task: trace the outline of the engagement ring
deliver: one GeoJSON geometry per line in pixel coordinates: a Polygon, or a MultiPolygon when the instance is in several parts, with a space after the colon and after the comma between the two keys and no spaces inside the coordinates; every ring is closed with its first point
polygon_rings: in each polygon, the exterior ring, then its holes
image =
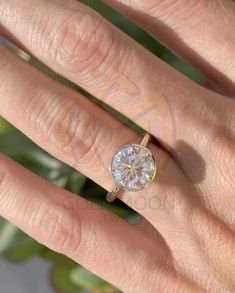
{"type": "Polygon", "coordinates": [[[141,143],[139,144],[128,144],[123,146],[117,150],[114,154],[112,158],[110,172],[113,180],[115,184],[115,188],[110,192],[108,193],[106,198],[109,203],[115,200],[121,190],[123,190],[135,192],[143,189],[149,185],[153,181],[156,174],[156,163],[151,151],[146,148],[151,138],[150,134],[146,133],[141,143]]]}

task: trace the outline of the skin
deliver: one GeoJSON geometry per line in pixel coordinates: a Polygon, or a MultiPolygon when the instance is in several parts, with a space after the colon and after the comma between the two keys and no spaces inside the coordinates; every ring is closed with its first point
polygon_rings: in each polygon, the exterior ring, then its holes
{"type": "MultiPolygon", "coordinates": [[[[142,221],[136,225],[129,225],[110,212],[68,192],[54,186],[28,171],[4,155],[0,153],[0,214],[43,244],[73,259],[125,292],[235,292],[235,146],[235,29],[235,4],[228,0],[180,0],[176,1],[150,0],[106,0],[105,2],[130,17],[149,31],[180,56],[199,68],[208,79],[204,86],[198,85],[170,67],[136,43],[92,10],[76,1],[58,0],[37,0],[37,10],[33,0],[0,0],[0,33],[57,72],[63,75],[137,123],[159,141],[161,146],[153,142],[149,146],[157,161],[158,171],[156,180],[143,191],[119,195],[121,200],[142,215],[142,221]]],[[[48,77],[20,59],[1,45],[0,50],[0,114],[51,154],[75,168],[109,191],[114,187],[108,169],[114,150],[127,142],[140,143],[140,137],[105,111],[76,92],[48,77]]]]}

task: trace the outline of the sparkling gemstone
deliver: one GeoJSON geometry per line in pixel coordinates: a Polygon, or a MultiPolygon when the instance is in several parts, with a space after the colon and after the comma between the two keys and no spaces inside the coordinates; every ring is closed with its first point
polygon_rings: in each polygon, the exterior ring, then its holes
{"type": "Polygon", "coordinates": [[[156,166],[155,161],[150,151],[146,148],[140,145],[135,144],[131,144],[122,147],[114,154],[111,165],[111,174],[117,186],[124,189],[132,191],[137,191],[142,189],[148,185],[154,178],[156,171],[156,166]]]}

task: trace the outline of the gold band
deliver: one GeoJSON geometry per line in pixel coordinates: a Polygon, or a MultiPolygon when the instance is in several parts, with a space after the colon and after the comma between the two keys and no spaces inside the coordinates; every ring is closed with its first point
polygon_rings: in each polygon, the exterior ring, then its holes
{"type": "Polygon", "coordinates": [[[122,188],[116,187],[112,190],[112,191],[107,193],[106,200],[110,203],[114,201],[117,197],[121,189],[122,188]]]}
{"type": "MultiPolygon", "coordinates": [[[[121,189],[122,188],[116,187],[118,186],[115,186],[112,191],[107,193],[106,200],[110,203],[114,201],[118,196],[121,189]]],[[[147,147],[147,146],[151,139],[151,135],[148,133],[146,133],[143,138],[140,144],[141,146],[146,147],[147,147]]]]}

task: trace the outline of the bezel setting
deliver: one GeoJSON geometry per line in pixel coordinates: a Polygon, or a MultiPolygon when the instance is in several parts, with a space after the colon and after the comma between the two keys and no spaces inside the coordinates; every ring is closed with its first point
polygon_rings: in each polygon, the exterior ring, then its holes
{"type": "Polygon", "coordinates": [[[116,186],[127,191],[131,191],[133,192],[141,190],[147,187],[154,179],[156,175],[156,170],[157,168],[155,159],[149,149],[141,145],[137,144],[127,144],[117,149],[114,154],[112,158],[110,170],[111,176],[116,186]]]}

